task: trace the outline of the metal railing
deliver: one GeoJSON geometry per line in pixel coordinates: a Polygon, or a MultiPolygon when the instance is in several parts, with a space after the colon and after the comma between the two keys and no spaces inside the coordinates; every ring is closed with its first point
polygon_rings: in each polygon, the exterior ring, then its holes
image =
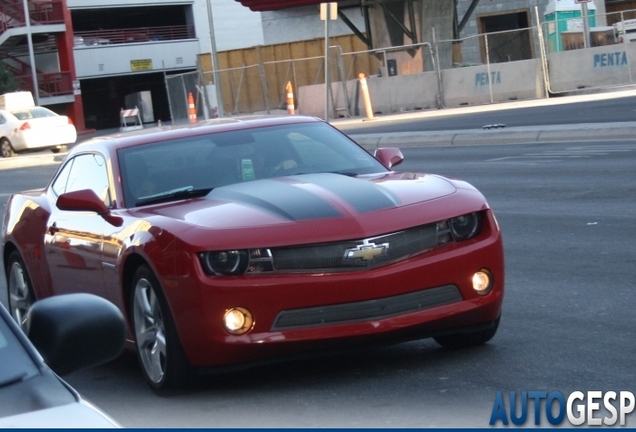
{"type": "MultiPolygon", "coordinates": [[[[34,25],[41,24],[55,24],[64,22],[64,12],[62,0],[51,0],[44,2],[28,2],[30,18],[30,24],[34,25]]],[[[20,0],[2,0],[0,3],[0,34],[4,33],[7,29],[23,27],[26,25],[26,21],[24,11],[24,3],[20,0]]]]}
{"type": "MultiPolygon", "coordinates": [[[[37,75],[38,89],[40,97],[56,96],[73,94],[73,86],[70,72],[51,72],[49,73],[38,73],[37,75]]],[[[34,92],[32,75],[22,75],[15,77],[19,84],[21,90],[34,92]]]]}
{"type": "Polygon", "coordinates": [[[195,38],[195,31],[193,25],[179,25],[177,26],[164,26],[106,30],[84,31],[80,31],[74,32],[75,42],[75,46],[89,46],[115,44],[174,40],[178,40],[195,38]]]}

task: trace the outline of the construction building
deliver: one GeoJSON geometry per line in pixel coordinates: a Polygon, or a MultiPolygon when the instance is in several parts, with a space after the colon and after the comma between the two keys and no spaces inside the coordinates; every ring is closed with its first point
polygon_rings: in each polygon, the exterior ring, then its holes
{"type": "MultiPolygon", "coordinates": [[[[18,79],[21,89],[33,91],[37,103],[72,117],[79,131],[118,127],[120,109],[140,104],[145,122],[170,121],[170,114],[165,85],[165,76],[197,70],[197,55],[210,52],[212,45],[222,51],[267,44],[324,37],[324,25],[319,16],[319,0],[0,0],[0,51],[4,64],[18,79]],[[211,22],[215,29],[213,38],[210,31],[211,22]]],[[[474,34],[528,27],[536,23],[535,7],[541,18],[549,3],[568,0],[339,0],[338,19],[331,24],[332,35],[355,34],[370,48],[407,45],[413,43],[455,39],[474,34]]],[[[595,0],[596,14],[623,9],[636,8],[636,1],[595,0]]],[[[418,72],[412,52],[396,53],[398,64],[410,73],[418,72]]],[[[453,54],[451,49],[439,53],[441,62],[453,63],[453,54]]]]}

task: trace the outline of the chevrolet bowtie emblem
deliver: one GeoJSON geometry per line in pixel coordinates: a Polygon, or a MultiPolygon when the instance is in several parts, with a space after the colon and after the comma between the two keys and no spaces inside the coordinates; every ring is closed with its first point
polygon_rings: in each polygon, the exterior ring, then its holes
{"type": "Polygon", "coordinates": [[[370,261],[387,254],[389,246],[389,243],[385,243],[376,245],[375,243],[365,240],[363,244],[351,249],[347,249],[345,252],[345,260],[355,260],[370,261]]]}

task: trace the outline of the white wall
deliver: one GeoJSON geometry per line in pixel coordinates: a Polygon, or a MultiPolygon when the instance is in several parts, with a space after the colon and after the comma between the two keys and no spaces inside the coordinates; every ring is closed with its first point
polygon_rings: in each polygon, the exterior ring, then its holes
{"type": "Polygon", "coordinates": [[[243,6],[239,2],[232,0],[67,0],[69,9],[109,8],[122,7],[138,7],[158,5],[192,5],[195,27],[200,46],[200,52],[206,53],[211,52],[208,7],[208,1],[212,4],[212,11],[214,22],[217,50],[222,51],[255,46],[264,44],[263,29],[261,22],[261,14],[243,6]]]}
{"type": "MultiPolygon", "coordinates": [[[[264,44],[263,29],[261,22],[261,13],[252,11],[234,0],[211,0],[217,51],[226,51],[235,49],[246,48],[264,44]]],[[[211,52],[210,37],[207,0],[196,0],[194,6],[195,23],[197,34],[201,44],[201,52],[207,53],[211,52]]]]}
{"type": "Polygon", "coordinates": [[[119,7],[128,7],[149,6],[166,4],[164,5],[186,4],[193,3],[194,0],[67,0],[67,5],[69,9],[103,8],[106,7],[110,8],[119,7]]]}
{"type": "Polygon", "coordinates": [[[626,43],[592,48],[584,50],[576,50],[550,53],[548,57],[549,65],[551,90],[555,92],[573,91],[577,89],[634,84],[635,80],[634,74],[636,70],[634,66],[636,55],[636,43],[626,43]]]}
{"type": "MultiPolygon", "coordinates": [[[[319,9],[319,5],[299,7],[284,10],[267,12],[262,12],[262,26],[265,44],[275,44],[284,43],[321,38],[325,37],[325,22],[320,20],[319,9]]],[[[361,31],[365,31],[363,16],[359,8],[354,8],[342,10],[350,21],[361,31]]],[[[346,24],[340,19],[330,22],[329,29],[330,36],[338,36],[352,34],[352,32],[346,24]]]]}
{"type": "MultiPolygon", "coordinates": [[[[486,66],[477,66],[442,70],[442,90],[445,107],[454,107],[516,100],[541,98],[544,94],[541,66],[539,60],[526,60],[492,65],[489,72],[486,66]],[[490,91],[492,85],[492,96],[490,91]]],[[[438,91],[437,76],[435,72],[424,73],[367,79],[369,93],[374,113],[389,114],[399,112],[436,108],[438,91]]],[[[299,87],[299,110],[301,114],[324,117],[324,84],[299,87]]],[[[365,115],[363,106],[355,81],[347,81],[350,108],[358,107],[361,115],[365,115]]],[[[332,83],[337,106],[344,106],[344,100],[338,98],[338,92],[342,87],[341,83],[332,83]]]]}
{"type": "Polygon", "coordinates": [[[153,67],[146,72],[169,70],[178,70],[196,67],[196,59],[198,52],[198,42],[194,40],[177,41],[153,42],[126,44],[101,45],[86,47],[75,47],[74,54],[77,75],[80,79],[129,74],[133,73],[130,61],[139,60],[150,60],[153,67]]]}

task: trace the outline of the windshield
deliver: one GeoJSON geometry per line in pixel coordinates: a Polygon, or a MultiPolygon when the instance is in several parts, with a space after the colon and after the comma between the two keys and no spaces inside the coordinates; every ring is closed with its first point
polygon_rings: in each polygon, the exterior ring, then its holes
{"type": "Polygon", "coordinates": [[[265,127],[224,132],[184,139],[178,139],[118,150],[126,205],[132,207],[194,196],[202,196],[215,188],[236,183],[285,176],[327,172],[351,176],[384,172],[388,170],[367,152],[328,124],[316,122],[299,124],[265,127]]]}
{"type": "Polygon", "coordinates": [[[0,388],[16,383],[35,375],[39,374],[39,370],[19,340],[4,320],[3,315],[0,315],[0,388]]]}
{"type": "Polygon", "coordinates": [[[39,118],[50,117],[56,117],[57,114],[45,108],[41,107],[36,107],[32,108],[25,109],[12,111],[10,112],[19,120],[26,120],[39,118]]]}

